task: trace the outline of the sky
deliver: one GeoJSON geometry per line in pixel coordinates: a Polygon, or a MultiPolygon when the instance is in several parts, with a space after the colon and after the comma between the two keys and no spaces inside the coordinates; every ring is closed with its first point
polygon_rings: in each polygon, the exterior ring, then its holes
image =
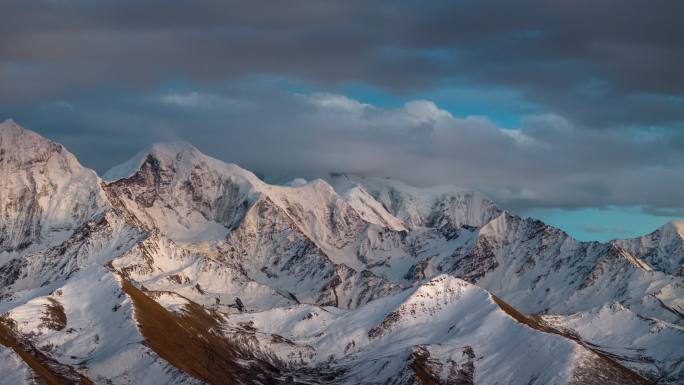
{"type": "Polygon", "coordinates": [[[165,0],[138,1],[4,0],[0,6],[0,121],[9,118],[66,146],[86,165],[102,173],[153,142],[185,140],[211,156],[243,166],[276,181],[294,177],[314,178],[334,172],[393,177],[418,186],[446,184],[478,190],[515,214],[538,217],[582,240],[603,240],[641,235],[674,218],[684,217],[684,138],[684,1],[641,0],[399,1],[187,1],[165,0]]]}

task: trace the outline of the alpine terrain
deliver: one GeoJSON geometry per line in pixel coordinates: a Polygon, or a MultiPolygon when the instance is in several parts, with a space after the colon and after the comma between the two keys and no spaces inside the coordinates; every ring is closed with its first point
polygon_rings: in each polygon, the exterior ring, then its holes
{"type": "Polygon", "coordinates": [[[0,384],[17,384],[541,384],[684,384],[684,222],[673,222],[644,237],[608,242],[581,242],[540,221],[513,215],[478,193],[447,186],[416,188],[394,180],[338,174],[309,182],[297,180],[287,185],[269,185],[245,169],[208,157],[188,143],[157,143],[102,176],[83,166],[66,148],[7,120],[0,127],[0,384]]]}

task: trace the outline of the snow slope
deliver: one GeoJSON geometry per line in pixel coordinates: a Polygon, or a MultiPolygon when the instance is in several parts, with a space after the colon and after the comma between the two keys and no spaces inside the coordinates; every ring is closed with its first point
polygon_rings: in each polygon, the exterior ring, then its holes
{"type": "MultiPolygon", "coordinates": [[[[605,371],[611,370],[596,354],[571,339],[534,329],[518,321],[500,307],[488,292],[457,278],[441,275],[418,287],[371,302],[353,311],[342,311],[305,305],[231,317],[230,322],[237,328],[244,324],[260,333],[282,336],[296,344],[313,348],[314,353],[308,364],[314,367],[335,364],[343,374],[336,380],[340,383],[380,384],[385,383],[413,383],[422,375],[442,383],[499,383],[560,384],[571,383],[582,371],[589,361],[596,363],[605,371]]],[[[606,383],[635,383],[619,375],[606,383]]]]}
{"type": "Polygon", "coordinates": [[[0,260],[14,255],[19,251],[38,245],[55,245],[65,240],[80,224],[92,219],[103,212],[106,205],[106,200],[99,186],[99,179],[94,172],[81,166],[73,155],[63,147],[19,126],[10,120],[0,123],[0,175],[2,175],[2,187],[0,191],[0,200],[4,203],[0,207],[0,260]]]}
{"type": "Polygon", "coordinates": [[[367,191],[393,215],[411,228],[422,227],[429,227],[441,229],[447,233],[464,226],[478,227],[482,226],[498,215],[500,211],[491,200],[474,191],[463,190],[447,185],[428,188],[416,188],[394,180],[380,178],[360,177],[339,174],[331,176],[331,181],[338,191],[347,191],[362,186],[367,191]]]}
{"type": "Polygon", "coordinates": [[[643,383],[673,384],[681,382],[684,314],[684,282],[681,276],[681,225],[678,221],[640,239],[608,243],[580,242],[539,221],[511,215],[480,194],[451,187],[417,188],[389,179],[336,175],[325,180],[299,181],[283,186],[267,184],[245,169],[206,156],[187,143],[154,144],[101,178],[81,165],[65,148],[7,121],[0,125],[0,298],[0,372],[9,383],[30,383],[31,378],[55,377],[67,383],[141,384],[239,383],[483,384],[506,383],[552,384],[643,383]]]}
{"type": "Polygon", "coordinates": [[[566,316],[551,315],[542,317],[544,321],[555,327],[576,335],[597,349],[616,358],[626,366],[643,373],[647,373],[649,378],[656,378],[660,384],[680,384],[684,382],[684,346],[681,342],[684,337],[684,328],[657,319],[641,317],[618,303],[613,303],[588,311],[566,316]]]}
{"type": "Polygon", "coordinates": [[[642,259],[655,269],[670,274],[674,274],[680,276],[684,276],[684,221],[679,220],[667,223],[652,233],[634,239],[620,240],[613,241],[613,243],[623,248],[638,257],[642,259]]]}

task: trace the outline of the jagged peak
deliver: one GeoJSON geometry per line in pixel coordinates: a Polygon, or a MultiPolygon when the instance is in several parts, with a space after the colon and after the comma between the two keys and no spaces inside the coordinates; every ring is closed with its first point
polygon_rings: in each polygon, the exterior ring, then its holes
{"type": "Polygon", "coordinates": [[[174,157],[179,155],[194,156],[205,156],[197,148],[188,142],[184,141],[172,141],[168,142],[157,142],[152,144],[148,146],[147,151],[151,154],[158,156],[174,157]]]}
{"type": "MultiPolygon", "coordinates": [[[[257,200],[267,199],[286,211],[289,215],[297,218],[301,223],[306,234],[318,240],[333,238],[337,236],[333,230],[325,230],[322,224],[332,220],[329,215],[346,216],[352,209],[346,206],[345,202],[327,182],[321,179],[317,179],[307,182],[301,180],[295,185],[288,186],[272,185],[262,181],[253,173],[234,164],[230,164],[203,154],[193,146],[183,141],[173,143],[155,143],[137,154],[133,158],[106,173],[104,179],[111,183],[121,180],[125,180],[141,171],[147,166],[165,175],[164,179],[169,188],[163,189],[165,196],[172,200],[179,196],[177,192],[187,189],[187,183],[195,184],[193,193],[216,199],[214,195],[224,190],[212,188],[230,179],[232,186],[238,188],[240,194],[230,199],[238,204],[245,202],[252,206],[257,200]],[[195,180],[204,180],[198,185],[195,180]]],[[[187,202],[189,207],[199,210],[193,202],[187,202]]]]}
{"type": "Polygon", "coordinates": [[[0,145],[4,149],[9,149],[24,150],[20,147],[25,147],[32,145],[40,144],[42,146],[50,145],[62,146],[30,130],[24,128],[18,124],[12,119],[7,119],[0,124],[0,145]]]}
{"type": "Polygon", "coordinates": [[[668,236],[672,238],[678,238],[684,241],[684,220],[674,220],[667,223],[660,227],[657,231],[661,233],[662,236],[668,236]]]}
{"type": "Polygon", "coordinates": [[[438,185],[427,187],[420,187],[412,186],[401,181],[388,178],[367,177],[344,174],[333,174],[329,177],[337,191],[343,194],[361,184],[370,195],[384,206],[388,212],[405,223],[408,227],[418,227],[425,226],[451,229],[465,225],[480,227],[499,215],[501,211],[493,201],[476,191],[457,187],[453,185],[438,185]]]}
{"type": "Polygon", "coordinates": [[[189,156],[195,156],[199,151],[193,146],[186,142],[160,142],[149,145],[145,148],[123,163],[113,167],[103,175],[103,179],[109,182],[113,182],[120,179],[124,179],[131,176],[136,173],[147,159],[151,156],[157,159],[162,160],[173,159],[186,154],[186,158],[189,156]]]}
{"type": "Polygon", "coordinates": [[[673,241],[684,241],[684,220],[679,219],[677,220],[673,220],[664,224],[655,230],[647,234],[633,238],[621,239],[616,239],[610,242],[624,245],[630,242],[638,242],[656,239],[660,239],[661,242],[673,241]]]}
{"type": "Polygon", "coordinates": [[[186,171],[194,167],[206,164],[213,168],[221,169],[226,167],[239,168],[235,165],[226,163],[211,157],[204,154],[191,144],[183,141],[178,141],[174,142],[162,142],[154,143],[142,152],[141,163],[145,161],[148,157],[152,157],[158,161],[162,167],[167,167],[171,166],[179,172],[186,171]]]}
{"type": "Polygon", "coordinates": [[[8,118],[1,122],[0,123],[0,132],[4,132],[8,130],[11,130],[24,129],[16,123],[12,118],[8,118]]]}
{"type": "Polygon", "coordinates": [[[12,118],[8,118],[1,122],[0,123],[0,132],[4,132],[5,130],[16,129],[17,127],[21,128],[12,118]]]}
{"type": "Polygon", "coordinates": [[[402,303],[398,308],[414,307],[417,304],[422,307],[432,304],[436,306],[441,306],[441,304],[446,304],[461,297],[466,290],[476,290],[486,292],[486,290],[464,280],[448,274],[441,274],[417,286],[414,290],[402,303]]]}
{"type": "Polygon", "coordinates": [[[446,274],[442,274],[429,280],[410,290],[396,307],[386,315],[384,319],[367,333],[370,338],[375,338],[389,332],[398,325],[410,319],[422,319],[431,318],[444,310],[464,296],[466,292],[476,291],[481,293],[483,300],[487,300],[488,293],[485,290],[463,280],[446,274]]]}
{"type": "Polygon", "coordinates": [[[5,163],[13,164],[14,166],[37,162],[38,161],[43,162],[47,161],[55,155],[59,162],[69,168],[76,169],[82,169],[83,167],[78,161],[76,157],[71,153],[62,145],[42,136],[42,135],[23,127],[11,119],[7,119],[0,124],[0,154],[4,155],[0,159],[5,163]]]}
{"type": "Polygon", "coordinates": [[[236,177],[247,182],[256,190],[275,199],[279,196],[286,195],[292,190],[296,190],[302,193],[308,191],[312,194],[328,196],[337,194],[334,188],[325,180],[318,178],[307,182],[300,178],[294,183],[289,183],[282,186],[278,185],[270,185],[258,178],[254,173],[235,164],[225,162],[207,155],[188,142],[180,141],[178,142],[160,142],[151,144],[124,163],[114,167],[104,174],[103,179],[108,182],[112,182],[130,177],[137,172],[150,157],[156,159],[162,168],[169,168],[179,175],[189,172],[198,167],[203,167],[214,172],[221,173],[227,176],[236,177]]]}
{"type": "Polygon", "coordinates": [[[367,222],[372,223],[390,228],[396,231],[407,231],[407,226],[399,219],[394,216],[361,185],[357,183],[346,189],[339,189],[334,186],[333,187],[367,222]]]}
{"type": "Polygon", "coordinates": [[[190,143],[183,141],[178,141],[174,142],[159,142],[151,144],[123,163],[112,168],[103,175],[103,179],[108,182],[114,182],[118,180],[127,178],[135,174],[150,157],[156,159],[162,167],[171,167],[178,173],[189,172],[194,168],[204,166],[217,172],[222,172],[242,177],[252,183],[257,184],[261,183],[258,177],[251,172],[235,164],[225,162],[207,155],[203,153],[190,143]]]}
{"type": "Polygon", "coordinates": [[[342,188],[349,188],[357,185],[364,186],[369,190],[376,190],[380,188],[392,188],[400,192],[416,196],[426,195],[469,195],[493,202],[487,197],[475,190],[462,188],[452,184],[441,184],[424,187],[415,186],[407,183],[400,180],[387,177],[381,177],[363,176],[341,173],[334,173],[329,176],[334,185],[338,185],[342,188]]]}
{"type": "Polygon", "coordinates": [[[613,240],[611,244],[624,249],[631,254],[647,263],[655,270],[664,272],[669,274],[680,275],[684,272],[682,265],[682,258],[684,255],[684,221],[680,220],[675,220],[665,224],[651,233],[634,238],[613,240]]]}
{"type": "Polygon", "coordinates": [[[475,285],[464,280],[448,274],[440,274],[419,286],[412,296],[417,295],[440,293],[446,288],[476,288],[483,290],[475,285]]]}
{"type": "Polygon", "coordinates": [[[36,133],[21,126],[16,122],[12,119],[7,119],[0,124],[0,138],[3,139],[0,143],[9,143],[9,141],[14,141],[19,138],[23,140],[28,140],[36,142],[51,143],[55,143],[50,140],[36,133]]]}

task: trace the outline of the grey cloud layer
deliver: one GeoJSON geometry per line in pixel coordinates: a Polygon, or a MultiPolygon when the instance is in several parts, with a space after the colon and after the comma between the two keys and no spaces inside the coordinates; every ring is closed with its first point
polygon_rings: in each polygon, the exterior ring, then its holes
{"type": "Polygon", "coordinates": [[[187,140],[209,154],[276,178],[325,176],[329,171],[395,177],[417,185],[448,183],[479,190],[511,209],[521,211],[533,208],[556,207],[571,208],[616,205],[639,206],[656,215],[681,215],[684,202],[684,153],[681,148],[684,133],[677,130],[635,131],[627,135],[620,129],[585,130],[556,115],[546,114],[524,118],[521,130],[504,130],[483,117],[457,118],[428,100],[414,100],[399,108],[382,108],[357,101],[338,94],[320,93],[310,95],[296,94],[268,89],[259,91],[237,89],[230,92],[169,91],[152,94],[125,97],[102,104],[98,101],[84,100],[75,106],[49,105],[40,116],[29,113],[17,119],[66,144],[89,165],[103,171],[113,165],[113,160],[123,161],[148,143],[161,140],[187,140]]]}
{"type": "Polygon", "coordinates": [[[0,53],[0,103],[66,95],[100,87],[146,87],[176,78],[208,83],[251,75],[272,74],[297,78],[326,88],[349,82],[362,82],[400,93],[430,88],[446,80],[457,80],[465,84],[487,84],[512,88],[552,112],[594,127],[641,124],[654,125],[681,123],[684,118],[684,73],[680,68],[684,60],[683,2],[670,0],[536,1],[419,2],[313,1],[266,2],[208,1],[35,1],[8,0],[0,5],[2,15],[0,53]]]}
{"type": "Polygon", "coordinates": [[[215,156],[271,175],[316,176],[332,171],[392,176],[418,184],[450,183],[481,190],[510,208],[639,205],[656,215],[682,215],[684,188],[684,44],[683,1],[587,0],[387,2],[347,1],[161,1],[9,0],[0,2],[0,119],[9,117],[69,146],[90,166],[102,171],[153,141],[184,139],[215,156]],[[366,105],[337,94],[349,83],[369,84],[403,100],[417,99],[416,95],[461,95],[482,91],[478,97],[486,100],[488,87],[500,90],[496,105],[530,104],[536,115],[523,117],[520,131],[506,131],[483,118],[455,118],[432,102],[418,100],[395,109],[366,105]],[[281,81],[334,93],[306,95],[289,94],[281,81]]]}

